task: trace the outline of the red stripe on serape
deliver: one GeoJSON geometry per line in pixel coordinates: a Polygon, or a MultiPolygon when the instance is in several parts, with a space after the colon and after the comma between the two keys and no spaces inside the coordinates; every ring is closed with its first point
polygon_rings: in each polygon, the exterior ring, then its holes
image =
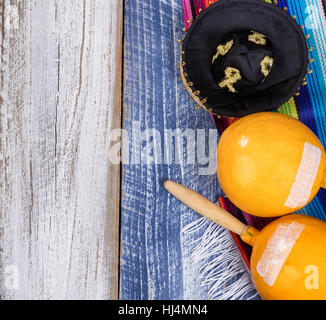
{"type": "Polygon", "coordinates": [[[219,0],[205,0],[206,7],[208,7],[212,4],[217,2],[219,0]]]}
{"type": "Polygon", "coordinates": [[[206,8],[205,3],[202,3],[205,1],[199,0],[189,0],[190,4],[194,10],[196,16],[200,14],[200,12],[206,8]]]}
{"type": "Polygon", "coordinates": [[[221,118],[216,118],[216,123],[219,133],[222,134],[226,128],[230,126],[230,125],[238,120],[238,118],[233,118],[223,117],[219,117],[221,118]]]}
{"type": "Polygon", "coordinates": [[[196,2],[197,2],[198,6],[203,9],[205,9],[211,5],[217,2],[219,0],[192,0],[196,2]]]}
{"type": "Polygon", "coordinates": [[[195,10],[195,11],[197,17],[199,13],[198,10],[198,0],[196,1],[197,0],[193,0],[192,3],[193,6],[195,10]]]}
{"type": "Polygon", "coordinates": [[[264,218],[256,216],[251,215],[242,211],[242,214],[248,225],[253,226],[257,229],[260,230],[261,230],[267,225],[271,222],[275,220],[275,218],[264,218]]]}
{"type": "Polygon", "coordinates": [[[183,6],[184,16],[185,26],[188,31],[192,21],[196,18],[196,16],[200,14],[201,10],[203,10],[210,6],[212,4],[218,2],[218,0],[183,0],[183,6]],[[196,15],[194,17],[193,15],[192,8],[196,9],[195,10],[196,15]]]}

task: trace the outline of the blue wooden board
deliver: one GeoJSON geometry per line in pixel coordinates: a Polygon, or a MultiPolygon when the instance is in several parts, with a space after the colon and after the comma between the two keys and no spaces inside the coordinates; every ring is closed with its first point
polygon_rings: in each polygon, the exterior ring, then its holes
{"type": "MultiPolygon", "coordinates": [[[[209,141],[217,143],[217,132],[209,114],[202,110],[196,110],[194,102],[189,100],[189,96],[184,90],[179,74],[180,45],[177,40],[183,37],[183,13],[181,0],[149,0],[145,1],[125,0],[124,90],[124,125],[130,144],[124,143],[129,152],[128,160],[123,165],[121,222],[120,299],[207,299],[207,288],[200,285],[199,271],[200,265],[192,263],[191,255],[196,241],[201,236],[200,232],[189,235],[183,234],[182,229],[199,216],[170,196],[163,188],[162,180],[170,178],[196,190],[212,201],[216,201],[221,192],[214,170],[207,175],[203,175],[202,169],[208,166],[203,163],[204,158],[195,156],[195,161],[186,161],[186,150],[181,150],[181,138],[177,143],[178,148],[172,147],[172,163],[163,160],[172,144],[164,145],[164,136],[169,133],[168,129],[174,130],[178,127],[183,133],[187,129],[194,130],[188,132],[190,137],[187,146],[194,142],[195,154],[204,145],[197,142],[197,134],[204,133],[196,129],[205,129],[207,150],[209,141]],[[180,164],[176,163],[183,155],[185,160],[180,164]],[[152,157],[156,158],[155,164],[150,163],[152,157]],[[191,139],[191,132],[195,132],[195,136],[191,139]],[[209,140],[209,129],[211,129],[211,139],[209,140]]],[[[215,158],[215,148],[210,157],[215,158]]]]}

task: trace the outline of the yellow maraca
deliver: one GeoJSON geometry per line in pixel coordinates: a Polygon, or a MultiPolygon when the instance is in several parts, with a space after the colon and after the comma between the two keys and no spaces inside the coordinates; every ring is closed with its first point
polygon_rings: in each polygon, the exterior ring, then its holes
{"type": "Polygon", "coordinates": [[[164,183],[164,187],[178,199],[202,215],[241,236],[242,240],[253,247],[250,263],[250,269],[257,290],[264,299],[283,300],[326,300],[326,223],[318,219],[308,216],[293,214],[284,216],[270,223],[260,232],[254,228],[244,224],[224,210],[197,193],[175,182],[169,180],[164,183]]]}
{"type": "Polygon", "coordinates": [[[241,118],[225,130],[220,139],[217,150],[217,173],[219,182],[227,197],[238,207],[245,212],[262,217],[272,217],[279,216],[299,210],[310,202],[321,187],[326,187],[326,172],[325,151],[320,141],[311,130],[298,120],[286,115],[270,112],[263,112],[254,114],[241,118]]]}

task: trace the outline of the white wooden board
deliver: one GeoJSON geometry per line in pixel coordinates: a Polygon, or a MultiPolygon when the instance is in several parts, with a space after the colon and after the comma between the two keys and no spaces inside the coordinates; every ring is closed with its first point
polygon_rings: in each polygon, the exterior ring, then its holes
{"type": "Polygon", "coordinates": [[[111,130],[121,126],[121,60],[123,0],[18,0],[14,1],[4,0],[0,9],[0,56],[0,238],[0,269],[1,273],[0,292],[2,299],[113,299],[118,297],[118,261],[120,165],[111,165],[108,160],[111,130]]]}

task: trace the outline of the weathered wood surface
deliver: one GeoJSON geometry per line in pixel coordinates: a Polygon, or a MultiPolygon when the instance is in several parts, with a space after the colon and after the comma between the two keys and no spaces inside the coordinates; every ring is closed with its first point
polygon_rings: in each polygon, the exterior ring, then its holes
{"type": "Polygon", "coordinates": [[[0,293],[2,299],[112,299],[118,297],[118,254],[120,166],[109,164],[110,130],[121,126],[121,55],[123,2],[102,0],[1,0],[0,24],[1,63],[0,120],[0,196],[1,286],[0,293]]]}
{"type": "Polygon", "coordinates": [[[186,150],[181,151],[182,139],[177,140],[178,151],[173,151],[171,164],[164,160],[164,156],[168,157],[169,142],[163,148],[165,130],[178,128],[184,133],[188,128],[190,136],[187,146],[193,142],[197,153],[203,145],[198,142],[198,135],[191,137],[190,130],[198,134],[197,129],[203,129],[208,140],[209,128],[213,136],[210,140],[213,146],[210,157],[215,159],[217,133],[209,114],[202,110],[196,111],[194,103],[189,100],[189,95],[184,91],[179,76],[177,67],[180,57],[180,46],[177,39],[183,38],[183,16],[181,0],[151,0],[145,1],[125,0],[125,58],[124,81],[124,126],[131,141],[129,151],[129,163],[123,164],[121,222],[121,262],[120,299],[207,299],[207,287],[202,287],[199,275],[199,265],[192,262],[191,255],[197,239],[202,235],[197,232],[191,235],[183,234],[182,228],[199,217],[167,194],[163,187],[162,180],[169,178],[196,190],[215,202],[220,191],[214,169],[204,176],[202,169],[207,166],[197,154],[194,161],[185,158],[186,150]],[[179,157],[185,159],[181,164],[175,159],[179,157]],[[138,125],[141,133],[136,133],[138,125]],[[142,140],[141,145],[136,141],[142,140]]]}

